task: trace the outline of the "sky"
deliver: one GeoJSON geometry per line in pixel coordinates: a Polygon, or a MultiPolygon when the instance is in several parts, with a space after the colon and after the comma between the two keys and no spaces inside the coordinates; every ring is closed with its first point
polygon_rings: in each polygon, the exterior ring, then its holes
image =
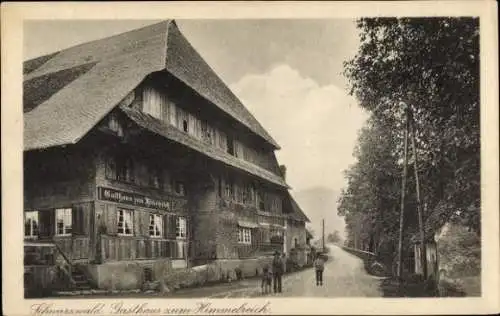
{"type": "MultiPolygon", "coordinates": [[[[367,117],[357,104],[356,100],[347,94],[345,78],[341,74],[344,61],[354,56],[359,44],[358,34],[354,21],[349,19],[269,20],[176,20],[180,30],[193,46],[280,145],[282,149],[276,152],[279,163],[287,165],[287,181],[295,192],[316,187],[324,187],[339,192],[345,183],[342,171],[355,161],[352,155],[358,132],[367,117]]],[[[109,36],[154,23],[159,21],[119,20],[97,21],[54,20],[50,21],[32,21],[25,23],[24,42],[24,60],[29,59],[88,41],[109,36]]]]}

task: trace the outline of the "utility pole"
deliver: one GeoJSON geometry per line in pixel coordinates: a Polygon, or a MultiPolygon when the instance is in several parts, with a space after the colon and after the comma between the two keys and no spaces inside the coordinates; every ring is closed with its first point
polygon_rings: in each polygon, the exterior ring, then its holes
{"type": "Polygon", "coordinates": [[[425,235],[423,223],[423,216],[421,200],[420,195],[419,178],[418,173],[418,166],[416,146],[416,131],[415,122],[412,113],[410,113],[410,117],[412,134],[411,143],[412,143],[414,163],[414,171],[416,187],[417,210],[418,214],[419,228],[421,247],[421,256],[420,260],[421,262],[424,279],[427,279],[427,265],[426,254],[425,235]]]}
{"type": "Polygon", "coordinates": [[[403,227],[404,217],[405,195],[406,186],[407,170],[408,148],[409,117],[409,110],[407,106],[405,109],[405,121],[404,144],[404,156],[402,181],[401,194],[401,200],[399,230],[398,258],[398,266],[397,275],[400,281],[401,280],[402,274],[402,263],[403,241],[403,227]]]}
{"type": "Polygon", "coordinates": [[[323,252],[325,252],[325,221],[326,220],[322,219],[322,242],[323,252]]]}

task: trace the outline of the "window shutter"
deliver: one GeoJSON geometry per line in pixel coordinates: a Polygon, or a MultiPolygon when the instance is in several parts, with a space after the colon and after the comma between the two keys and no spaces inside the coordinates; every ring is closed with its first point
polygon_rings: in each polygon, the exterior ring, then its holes
{"type": "Polygon", "coordinates": [[[107,204],[106,207],[106,220],[107,232],[110,234],[117,234],[117,210],[115,206],[116,205],[107,204]]]}
{"type": "Polygon", "coordinates": [[[172,215],[168,214],[170,215],[165,216],[167,228],[166,226],[166,238],[169,239],[175,239],[176,237],[176,216],[174,215],[172,215]]]}
{"type": "Polygon", "coordinates": [[[150,217],[149,219],[150,214],[149,212],[143,211],[139,211],[138,217],[140,217],[140,228],[138,228],[141,236],[149,236],[149,225],[150,217]]]}
{"type": "Polygon", "coordinates": [[[38,212],[38,217],[39,221],[38,223],[39,227],[38,232],[39,238],[43,238],[52,237],[55,233],[56,226],[55,219],[55,210],[44,210],[38,212]]]}
{"type": "Polygon", "coordinates": [[[134,210],[133,213],[133,221],[134,235],[137,236],[141,236],[143,232],[142,231],[142,214],[143,212],[139,210],[134,210]]]}
{"type": "Polygon", "coordinates": [[[191,223],[191,217],[186,216],[185,218],[186,220],[186,240],[190,240],[192,232],[191,231],[192,228],[191,223]]]}
{"type": "Polygon", "coordinates": [[[82,235],[83,233],[83,213],[82,206],[78,204],[74,204],[72,208],[72,217],[71,215],[72,223],[72,234],[75,235],[82,235]]]}
{"type": "Polygon", "coordinates": [[[192,257],[193,256],[192,252],[193,250],[192,245],[191,236],[193,236],[192,231],[192,217],[186,217],[186,237],[185,254],[185,258],[187,259],[192,257]]]}
{"type": "Polygon", "coordinates": [[[163,217],[163,232],[164,238],[169,239],[170,239],[169,225],[170,219],[168,214],[165,214],[163,217]]]}
{"type": "Polygon", "coordinates": [[[171,224],[170,229],[172,236],[172,238],[176,239],[176,229],[177,215],[172,215],[171,217],[170,226],[171,224]]]}

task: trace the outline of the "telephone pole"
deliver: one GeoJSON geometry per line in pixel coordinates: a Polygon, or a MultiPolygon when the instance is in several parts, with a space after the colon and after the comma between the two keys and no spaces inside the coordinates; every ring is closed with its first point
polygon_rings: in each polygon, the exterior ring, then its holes
{"type": "Polygon", "coordinates": [[[323,252],[325,252],[325,221],[326,220],[322,219],[322,242],[323,252]]]}
{"type": "Polygon", "coordinates": [[[399,225],[399,232],[398,255],[398,265],[397,276],[401,281],[402,273],[402,264],[403,242],[403,229],[404,217],[405,195],[406,186],[407,170],[408,148],[409,117],[409,109],[405,103],[406,108],[405,109],[405,121],[404,144],[404,156],[402,181],[401,194],[400,218],[399,225]]]}
{"type": "Polygon", "coordinates": [[[415,122],[413,118],[412,113],[410,113],[411,128],[412,134],[411,142],[412,144],[413,154],[414,162],[413,160],[414,168],[414,172],[416,188],[417,211],[418,213],[419,229],[421,248],[420,247],[421,253],[420,260],[422,267],[422,272],[425,280],[427,277],[427,266],[426,253],[425,236],[423,220],[423,214],[420,193],[420,189],[418,171],[418,166],[416,146],[416,131],[415,122]]]}

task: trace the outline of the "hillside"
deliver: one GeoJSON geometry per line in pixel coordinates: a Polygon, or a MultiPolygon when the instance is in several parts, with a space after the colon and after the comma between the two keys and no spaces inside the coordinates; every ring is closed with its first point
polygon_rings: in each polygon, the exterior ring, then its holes
{"type": "Polygon", "coordinates": [[[337,230],[339,231],[341,236],[344,236],[345,225],[344,218],[337,216],[337,201],[339,193],[332,189],[325,187],[315,187],[292,193],[299,205],[312,222],[307,225],[314,233],[314,239],[318,239],[321,238],[321,222],[324,217],[325,220],[325,237],[330,232],[337,230]]]}

